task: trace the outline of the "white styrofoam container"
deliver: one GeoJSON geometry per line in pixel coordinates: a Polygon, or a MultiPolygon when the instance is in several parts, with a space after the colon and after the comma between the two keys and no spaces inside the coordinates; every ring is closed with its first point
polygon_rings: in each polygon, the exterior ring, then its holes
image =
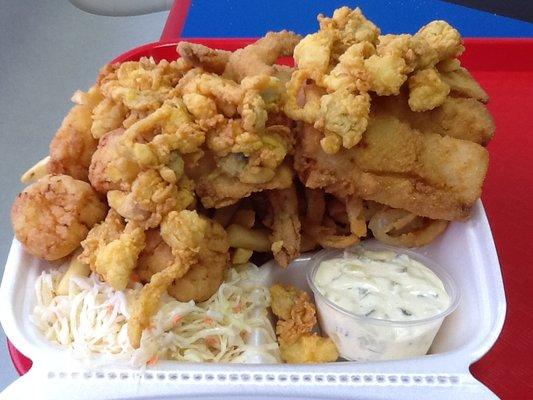
{"type": "MultiPolygon", "coordinates": [[[[479,201],[474,208],[472,217],[467,222],[453,222],[443,236],[430,245],[416,250],[434,259],[445,268],[458,284],[462,294],[461,301],[456,311],[446,319],[428,355],[404,360],[367,363],[344,362],[304,365],[276,364],[199,364],[164,361],[142,370],[135,369],[126,364],[85,365],[70,358],[69,352],[47,342],[31,324],[29,317],[34,304],[34,283],[41,271],[50,265],[27,254],[15,239],[11,248],[0,289],[0,320],[7,336],[18,349],[33,361],[32,369],[0,394],[0,399],[22,399],[36,397],[42,399],[67,399],[181,398],[220,399],[251,398],[257,399],[276,398],[307,398],[338,399],[357,398],[380,399],[488,399],[497,397],[470,374],[469,366],[485,354],[495,342],[502,328],[505,315],[506,304],[500,268],[489,225],[482,205],[479,201]]],[[[310,256],[303,255],[284,271],[270,262],[261,267],[270,269],[270,281],[290,283],[307,290],[305,265],[310,256]]]]}

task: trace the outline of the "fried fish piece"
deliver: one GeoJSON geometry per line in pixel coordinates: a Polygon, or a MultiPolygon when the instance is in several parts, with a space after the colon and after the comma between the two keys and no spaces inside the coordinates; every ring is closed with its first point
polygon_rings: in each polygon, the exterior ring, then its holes
{"type": "Polygon", "coordinates": [[[320,147],[321,133],[309,126],[304,126],[300,134],[296,149],[294,166],[302,182],[309,188],[322,188],[327,192],[341,198],[353,195],[412,212],[418,215],[434,219],[454,220],[467,218],[475,202],[481,194],[481,187],[486,174],[488,163],[488,153],[486,149],[475,143],[436,134],[424,134],[411,128],[406,124],[391,116],[377,116],[372,119],[360,145],[351,149],[345,149],[334,155],[328,155],[320,147]]]}
{"type": "Polygon", "coordinates": [[[406,123],[411,127],[425,133],[437,133],[443,136],[448,136],[485,145],[490,141],[495,131],[494,121],[487,107],[481,102],[473,98],[461,98],[448,96],[440,106],[428,111],[420,112],[414,112],[408,107],[406,95],[380,97],[373,99],[372,113],[379,115],[391,115],[406,123]]]}

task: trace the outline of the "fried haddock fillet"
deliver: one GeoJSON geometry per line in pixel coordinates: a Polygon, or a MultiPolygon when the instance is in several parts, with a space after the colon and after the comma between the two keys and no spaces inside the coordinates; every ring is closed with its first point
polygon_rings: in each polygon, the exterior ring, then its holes
{"type": "Polygon", "coordinates": [[[431,110],[422,112],[415,112],[411,110],[404,95],[378,97],[373,100],[372,112],[378,115],[391,115],[408,124],[412,128],[419,130],[425,133],[435,133],[485,145],[489,142],[495,132],[495,125],[492,117],[486,106],[481,102],[473,98],[453,97],[447,97],[442,105],[431,110]]]}
{"type": "Polygon", "coordinates": [[[488,167],[488,153],[485,148],[475,143],[436,134],[425,134],[411,128],[406,124],[391,116],[377,116],[372,119],[360,145],[351,149],[344,149],[335,155],[328,155],[320,147],[320,132],[309,126],[304,126],[300,133],[295,155],[295,168],[302,182],[309,188],[322,188],[327,192],[342,198],[352,195],[409,211],[419,215],[434,219],[454,220],[467,218],[474,203],[481,195],[481,187],[488,167]]]}

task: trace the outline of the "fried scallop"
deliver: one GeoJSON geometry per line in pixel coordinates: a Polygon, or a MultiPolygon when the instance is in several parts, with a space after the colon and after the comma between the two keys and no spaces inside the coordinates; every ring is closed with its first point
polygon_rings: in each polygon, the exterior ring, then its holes
{"type": "Polygon", "coordinates": [[[77,248],[93,226],[105,217],[107,206],[99,200],[98,196],[88,183],[78,180],[66,175],[46,175],[20,193],[14,202],[11,213],[12,222],[16,238],[22,243],[27,251],[37,257],[47,260],[54,260],[59,259],[69,254],[77,248]]]}

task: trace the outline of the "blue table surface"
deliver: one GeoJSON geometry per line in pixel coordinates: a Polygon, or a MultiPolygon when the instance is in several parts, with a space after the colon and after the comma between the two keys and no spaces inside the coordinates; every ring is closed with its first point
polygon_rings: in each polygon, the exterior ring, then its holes
{"type": "MultiPolygon", "coordinates": [[[[303,34],[315,31],[317,27],[316,15],[320,13],[331,15],[334,9],[344,5],[361,8],[366,16],[378,25],[383,33],[413,33],[431,20],[440,19],[446,20],[454,26],[466,37],[533,37],[533,24],[526,22],[437,0],[401,0],[397,1],[375,0],[352,1],[346,0],[303,0],[253,1],[233,0],[197,1],[193,0],[182,37],[258,37],[271,30],[289,29],[303,34]]],[[[524,8],[533,7],[531,0],[521,0],[524,8]]]]}

